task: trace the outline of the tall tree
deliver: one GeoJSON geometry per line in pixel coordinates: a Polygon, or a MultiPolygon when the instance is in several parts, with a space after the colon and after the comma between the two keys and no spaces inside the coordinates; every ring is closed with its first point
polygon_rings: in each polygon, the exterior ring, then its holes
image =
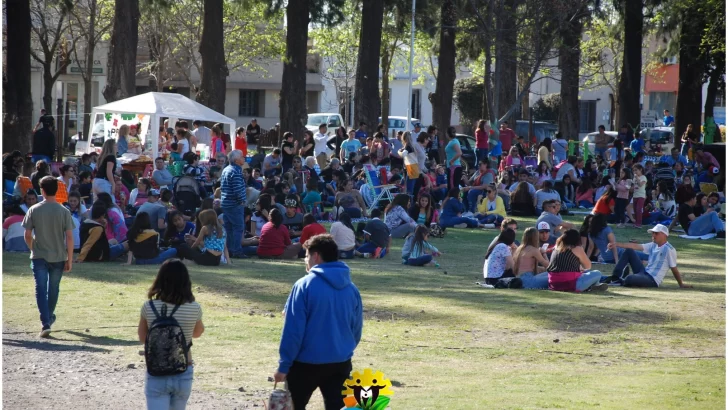
{"type": "Polygon", "coordinates": [[[32,26],[32,40],[31,57],[41,65],[43,72],[43,105],[47,112],[52,112],[52,97],[53,85],[61,74],[65,73],[71,61],[70,54],[75,47],[76,38],[66,41],[66,34],[68,34],[68,25],[71,20],[67,18],[69,9],[73,7],[73,3],[66,0],[59,0],[50,2],[43,0],[31,0],[31,15],[36,24],[32,26]]]}
{"type": "Polygon", "coordinates": [[[370,125],[370,131],[374,129],[373,125],[377,123],[381,110],[379,88],[379,66],[381,49],[383,14],[384,16],[384,0],[368,0],[363,2],[361,16],[360,47],[359,45],[354,97],[355,103],[355,124],[363,121],[370,125]]]}
{"type": "Polygon", "coordinates": [[[495,6],[496,14],[495,75],[499,80],[495,85],[496,89],[494,96],[495,104],[498,108],[496,115],[506,120],[510,119],[515,112],[514,110],[506,116],[512,102],[516,101],[518,69],[517,50],[518,29],[516,25],[517,10],[520,0],[498,0],[495,6]]]}
{"type": "MultiPolygon", "coordinates": [[[[336,24],[342,21],[344,17],[341,11],[346,0],[287,0],[286,5],[286,48],[280,97],[280,121],[281,131],[292,131],[299,140],[305,131],[306,113],[306,59],[308,48],[308,31],[309,23],[313,21],[329,26],[336,24]]],[[[275,13],[282,9],[285,0],[262,0],[268,2],[268,14],[275,13]]]]}
{"type": "Polygon", "coordinates": [[[223,0],[204,0],[204,15],[202,36],[199,46],[199,50],[202,61],[201,85],[195,99],[202,104],[220,113],[224,113],[226,88],[226,79],[229,73],[225,58],[223,31],[223,0]]]}
{"type": "Polygon", "coordinates": [[[5,151],[19,150],[23,154],[31,151],[31,140],[30,136],[33,120],[30,73],[31,27],[31,19],[30,4],[28,0],[8,0],[6,4],[6,55],[13,57],[5,60],[6,67],[3,79],[3,97],[4,101],[3,114],[3,147],[5,151]]]}
{"type": "Polygon", "coordinates": [[[115,5],[113,26],[109,48],[107,65],[108,69],[107,82],[103,92],[105,99],[110,102],[130,97],[136,95],[136,60],[138,40],[138,28],[140,16],[139,5],[139,0],[116,0],[115,5]]]}
{"type": "MultiPolygon", "coordinates": [[[[90,0],[81,0],[76,3],[69,13],[73,21],[69,26],[71,36],[77,39],[76,47],[72,50],[73,59],[79,62],[81,75],[84,85],[84,119],[83,123],[85,129],[90,129],[90,115],[93,106],[92,93],[93,66],[94,64],[96,47],[103,37],[107,35],[112,25],[113,8],[106,1],[90,0]]],[[[83,133],[84,140],[88,139],[88,132],[83,133]]]]}
{"type": "Polygon", "coordinates": [[[701,15],[693,10],[685,9],[682,14],[679,38],[680,43],[679,62],[679,81],[675,115],[676,120],[675,135],[681,135],[691,123],[698,130],[702,122],[702,91],[704,64],[701,60],[700,45],[705,23],[701,15]]]}
{"type": "Polygon", "coordinates": [[[438,65],[436,81],[436,89],[434,94],[431,98],[433,124],[443,131],[451,125],[451,114],[452,110],[454,86],[456,74],[456,30],[458,22],[458,12],[455,0],[445,0],[442,4],[440,11],[440,33],[438,59],[438,65]]]}
{"type": "Polygon", "coordinates": [[[580,80],[579,73],[581,57],[581,39],[586,8],[583,4],[581,8],[573,10],[573,18],[562,26],[560,36],[559,65],[561,72],[560,94],[561,106],[558,123],[559,129],[567,139],[578,139],[579,133],[579,92],[580,80]]]}
{"type": "Polygon", "coordinates": [[[616,0],[621,3],[619,8],[622,15],[624,27],[624,44],[622,62],[622,68],[620,73],[618,97],[618,105],[617,122],[618,126],[628,124],[635,128],[639,126],[641,115],[639,98],[640,99],[642,68],[642,47],[644,20],[643,2],[631,0],[616,0]]]}

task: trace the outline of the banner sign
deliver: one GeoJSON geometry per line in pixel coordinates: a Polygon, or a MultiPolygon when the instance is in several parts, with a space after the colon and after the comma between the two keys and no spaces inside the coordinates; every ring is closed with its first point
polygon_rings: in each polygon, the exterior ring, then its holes
{"type": "Polygon", "coordinates": [[[123,125],[131,126],[132,125],[139,127],[137,130],[140,141],[145,151],[152,151],[146,148],[146,137],[148,132],[151,115],[145,114],[138,114],[130,113],[126,114],[108,113],[104,113],[104,131],[107,139],[118,140],[118,130],[123,125]]]}

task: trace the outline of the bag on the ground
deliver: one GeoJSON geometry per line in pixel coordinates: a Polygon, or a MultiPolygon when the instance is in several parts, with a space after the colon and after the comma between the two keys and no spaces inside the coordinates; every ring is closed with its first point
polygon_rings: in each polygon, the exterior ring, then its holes
{"type": "Polygon", "coordinates": [[[286,384],[284,389],[276,389],[277,384],[274,384],[274,389],[269,398],[266,406],[266,410],[293,410],[293,404],[291,395],[286,384]]]}
{"type": "Polygon", "coordinates": [[[192,343],[187,344],[184,334],[178,322],[173,316],[180,305],[175,306],[171,313],[167,316],[167,306],[163,303],[160,315],[151,299],[148,304],[156,316],[149,329],[145,342],[145,359],[148,373],[152,376],[166,376],[179,374],[185,372],[188,367],[188,352],[192,343]]]}
{"type": "Polygon", "coordinates": [[[440,225],[436,223],[432,223],[430,226],[429,231],[429,236],[435,238],[444,238],[446,232],[445,228],[441,227],[440,225]]]}
{"type": "Polygon", "coordinates": [[[502,278],[498,279],[498,280],[494,286],[497,289],[522,289],[523,287],[522,281],[520,278],[512,277],[502,278]]]}

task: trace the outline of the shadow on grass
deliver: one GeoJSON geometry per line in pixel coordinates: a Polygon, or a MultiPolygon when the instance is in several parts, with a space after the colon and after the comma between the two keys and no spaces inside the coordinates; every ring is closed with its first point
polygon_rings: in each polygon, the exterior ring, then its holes
{"type": "Polygon", "coordinates": [[[72,345],[55,343],[49,342],[55,340],[59,340],[52,337],[45,341],[34,341],[16,340],[4,338],[3,341],[3,345],[10,347],[14,347],[44,351],[74,351],[93,352],[102,353],[109,352],[112,350],[97,347],[78,345],[72,345]]]}
{"type": "MultiPolygon", "coordinates": [[[[132,346],[139,345],[140,342],[133,340],[125,340],[104,336],[94,336],[88,333],[84,333],[76,331],[66,330],[58,330],[54,333],[66,333],[78,337],[80,341],[87,344],[103,346],[132,346]]],[[[59,339],[58,340],[70,341],[71,340],[59,339]]]]}

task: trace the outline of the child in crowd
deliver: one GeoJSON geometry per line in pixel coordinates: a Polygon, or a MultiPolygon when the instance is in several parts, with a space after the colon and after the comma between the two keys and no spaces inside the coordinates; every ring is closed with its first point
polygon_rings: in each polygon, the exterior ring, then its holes
{"type": "Polygon", "coordinates": [[[90,262],[102,262],[114,260],[128,251],[128,245],[126,242],[122,243],[111,244],[106,235],[105,228],[107,224],[107,207],[103,201],[98,201],[92,206],[90,219],[86,219],[81,226],[80,236],[81,248],[80,252],[75,263],[90,262]]]}
{"type": "Polygon", "coordinates": [[[171,144],[170,149],[171,147],[170,160],[172,164],[173,164],[178,161],[182,161],[182,156],[178,151],[178,143],[175,142],[171,144]]]}
{"type": "Polygon", "coordinates": [[[137,208],[147,201],[149,191],[152,189],[151,182],[148,178],[140,178],[138,182],[137,187],[133,189],[130,193],[129,202],[134,208],[137,208]]]}
{"type": "Polygon", "coordinates": [[[423,225],[418,225],[413,233],[408,235],[402,249],[402,263],[406,265],[415,266],[434,266],[439,267],[439,264],[432,258],[442,254],[437,248],[428,242],[429,236],[429,228],[423,225]]]}
{"type": "Polygon", "coordinates": [[[643,165],[638,164],[633,165],[634,176],[633,180],[634,184],[633,202],[635,225],[634,223],[634,228],[641,228],[642,224],[642,218],[646,196],[646,192],[647,178],[643,175],[644,171],[643,165]]]}
{"type": "Polygon", "coordinates": [[[199,220],[201,225],[200,234],[196,238],[188,236],[186,237],[191,248],[190,255],[190,259],[194,260],[197,264],[205,266],[219,266],[223,257],[227,264],[231,264],[226,243],[226,233],[214,210],[207,209],[199,213],[199,220]]]}
{"type": "Polygon", "coordinates": [[[371,220],[366,223],[362,230],[366,242],[361,246],[356,249],[355,254],[357,256],[366,258],[370,257],[375,258],[383,258],[389,251],[391,243],[391,238],[390,231],[386,224],[380,220],[382,213],[380,209],[374,209],[371,213],[371,220]]]}
{"type": "Polygon", "coordinates": [[[139,213],[136,217],[132,225],[127,234],[129,251],[126,265],[131,265],[133,259],[136,259],[136,264],[140,265],[153,264],[159,264],[168,259],[176,256],[178,251],[174,248],[170,248],[164,251],[160,251],[159,244],[159,234],[156,230],[152,229],[149,214],[145,213],[139,213]]]}
{"type": "Polygon", "coordinates": [[[165,231],[163,243],[169,247],[177,249],[177,256],[183,259],[189,255],[183,251],[187,249],[186,239],[188,235],[195,235],[195,224],[184,219],[183,214],[176,210],[172,210],[168,215],[169,223],[165,231]]]}
{"type": "Polygon", "coordinates": [[[86,206],[90,207],[93,202],[92,191],[92,175],[90,171],[82,171],[79,175],[78,180],[79,188],[79,192],[86,206]]]}
{"type": "Polygon", "coordinates": [[[615,183],[617,195],[615,203],[615,216],[618,228],[624,228],[625,226],[624,222],[626,209],[629,202],[630,189],[632,188],[631,172],[626,168],[622,168],[620,175],[620,179],[615,183]]]}
{"type": "Polygon", "coordinates": [[[355,235],[355,230],[352,224],[350,215],[348,213],[344,212],[339,215],[339,221],[335,222],[331,225],[330,232],[339,250],[340,255],[340,259],[352,259],[354,256],[355,249],[357,245],[355,235]]]}
{"type": "Polygon", "coordinates": [[[74,250],[78,251],[80,248],[80,229],[81,225],[86,218],[87,210],[83,203],[81,201],[81,197],[79,193],[75,191],[68,194],[68,200],[66,204],[64,204],[71,213],[72,218],[74,221],[75,225],[73,233],[74,243],[74,250]]]}

